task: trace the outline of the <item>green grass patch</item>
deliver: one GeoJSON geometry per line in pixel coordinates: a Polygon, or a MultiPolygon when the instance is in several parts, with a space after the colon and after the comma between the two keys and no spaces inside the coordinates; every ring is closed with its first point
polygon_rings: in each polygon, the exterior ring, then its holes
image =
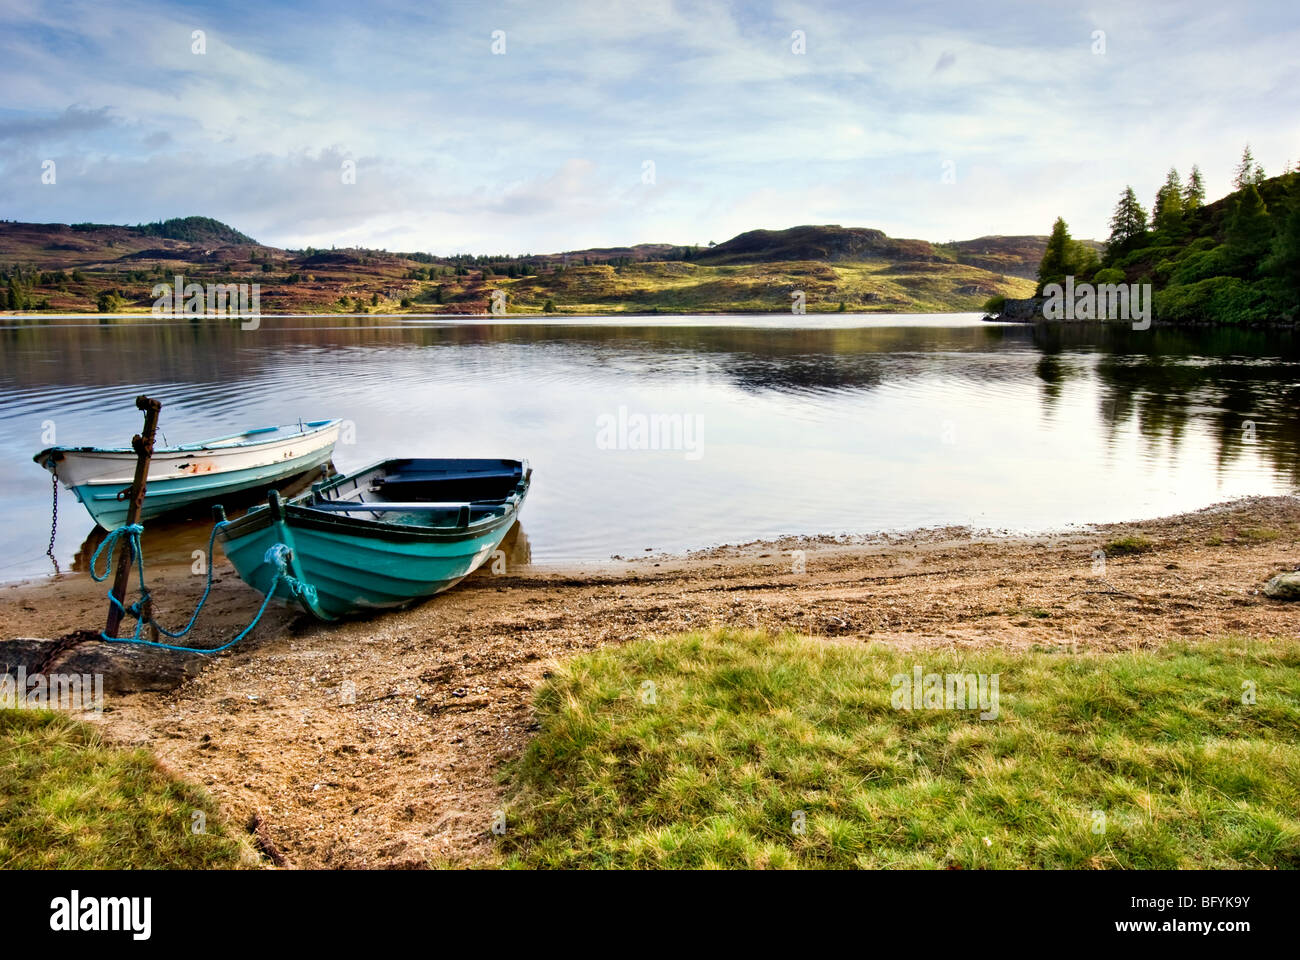
{"type": "Polygon", "coordinates": [[[507,829],[497,848],[506,866],[562,868],[856,867],[1081,868],[1296,867],[1300,853],[1300,640],[1224,641],[1121,654],[903,652],[794,636],[725,630],[630,643],[575,657],[538,691],[539,733],[508,771],[507,829]],[[891,705],[892,677],[910,673],[917,663],[927,672],[999,674],[998,718],[980,721],[977,710],[898,710],[891,705]],[[1257,702],[1241,703],[1245,681],[1253,683],[1257,702]]]}
{"type": "Polygon", "coordinates": [[[1263,527],[1241,529],[1239,533],[1240,538],[1247,541],[1256,543],[1269,542],[1279,539],[1282,535],[1281,531],[1273,528],[1263,527]]]}
{"type": "Polygon", "coordinates": [[[977,311],[991,294],[1022,296],[1033,293],[1034,281],[991,274],[978,268],[954,263],[867,261],[863,262],[777,261],[715,266],[687,263],[638,263],[618,268],[603,264],[573,267],[557,273],[498,283],[508,294],[510,312],[538,312],[552,299],[558,311],[608,313],[633,312],[691,313],[696,312],[790,312],[795,289],[804,292],[807,312],[854,311],[922,312],[977,311]]]}
{"type": "Polygon", "coordinates": [[[141,868],[210,869],[250,865],[256,859],[246,838],[230,834],[213,802],[197,788],[169,777],[146,750],[122,750],[105,745],[93,729],[62,714],[47,711],[0,709],[0,869],[72,869],[141,868]],[[194,833],[196,810],[205,818],[204,833],[194,833]]]}
{"type": "Polygon", "coordinates": [[[1134,555],[1144,553],[1154,549],[1155,543],[1143,535],[1128,535],[1108,542],[1103,548],[1107,555],[1134,555]]]}

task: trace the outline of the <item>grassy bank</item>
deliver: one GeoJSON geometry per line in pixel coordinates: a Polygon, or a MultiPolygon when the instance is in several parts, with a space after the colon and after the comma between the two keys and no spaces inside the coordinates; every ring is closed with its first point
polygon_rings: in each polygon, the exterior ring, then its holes
{"type": "Polygon", "coordinates": [[[0,709],[0,868],[151,868],[206,869],[234,867],[253,862],[248,843],[224,827],[213,803],[198,790],[167,775],[146,750],[121,750],[104,745],[92,729],[61,714],[45,711],[0,709]],[[195,811],[202,813],[204,833],[194,833],[195,811]]]}
{"type": "Polygon", "coordinates": [[[783,635],[724,631],[629,643],[569,660],[539,691],[540,732],[510,771],[507,829],[498,848],[507,865],[557,867],[908,867],[929,868],[1300,867],[1300,641],[1248,642],[1229,640],[1121,654],[905,652],[783,635]],[[927,672],[999,674],[999,716],[981,721],[975,711],[894,709],[890,679],[918,664],[927,672]],[[1256,703],[1242,704],[1244,682],[1254,683],[1256,703]]]}
{"type": "Polygon", "coordinates": [[[1033,282],[1018,277],[994,275],[975,267],[954,263],[894,263],[879,261],[829,264],[811,261],[712,266],[689,263],[641,263],[619,268],[603,265],[572,267],[560,273],[512,281],[493,281],[506,294],[509,311],[538,313],[550,300],[560,312],[603,314],[652,311],[681,314],[726,312],[791,313],[791,291],[803,291],[808,313],[836,312],[843,303],[845,312],[958,312],[979,310],[990,295],[1021,296],[1032,294],[1033,282]]]}

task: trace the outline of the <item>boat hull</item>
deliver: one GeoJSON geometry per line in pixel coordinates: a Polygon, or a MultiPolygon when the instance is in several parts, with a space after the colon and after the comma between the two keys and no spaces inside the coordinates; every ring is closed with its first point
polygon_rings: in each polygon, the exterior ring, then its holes
{"type": "Polygon", "coordinates": [[[290,548],[286,571],[298,582],[312,588],[309,597],[293,591],[282,581],[275,586],[275,596],[325,621],[361,613],[402,608],[450,589],[490,559],[515,523],[527,489],[527,478],[501,517],[463,529],[434,529],[324,514],[303,504],[304,497],[284,505],[276,498],[219,530],[218,539],[241,579],[265,595],[280,570],[269,554],[277,543],[290,548]]]}
{"type": "MultiPolygon", "coordinates": [[[[333,446],[288,461],[213,474],[149,481],[141,513],[142,521],[182,510],[199,503],[217,501],[224,497],[265,485],[270,486],[318,468],[330,460],[333,446]]],[[[71,489],[100,527],[111,530],[126,522],[128,501],[117,499],[117,492],[122,488],[115,484],[85,484],[71,489]]]]}
{"type": "MultiPolygon", "coordinates": [[[[194,445],[156,450],[151,460],[140,518],[146,520],[262,486],[272,486],[315,469],[329,461],[339,434],[339,421],[328,421],[310,430],[271,439],[227,445],[194,445]]],[[[118,495],[132,484],[137,457],[133,451],[56,448],[39,453],[35,459],[47,469],[53,469],[101,527],[112,530],[126,522],[128,501],[118,495]]]]}

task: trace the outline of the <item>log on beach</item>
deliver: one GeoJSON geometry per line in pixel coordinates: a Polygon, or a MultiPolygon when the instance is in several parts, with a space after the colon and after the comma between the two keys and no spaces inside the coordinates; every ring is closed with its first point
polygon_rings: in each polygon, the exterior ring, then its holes
{"type": "Polygon", "coordinates": [[[104,693],[125,693],[171,691],[199,673],[209,658],[203,654],[185,653],[127,643],[107,643],[96,634],[84,631],[57,639],[21,638],[0,641],[0,675],[7,674],[16,678],[20,670],[26,678],[37,674],[102,675],[104,693]]]}

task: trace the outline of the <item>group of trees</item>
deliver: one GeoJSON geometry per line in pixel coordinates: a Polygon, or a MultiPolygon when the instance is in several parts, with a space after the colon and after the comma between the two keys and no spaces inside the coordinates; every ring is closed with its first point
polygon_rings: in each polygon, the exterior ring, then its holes
{"type": "Polygon", "coordinates": [[[40,303],[34,296],[34,287],[39,284],[41,274],[32,266],[24,267],[21,263],[8,266],[0,266],[0,309],[23,310],[36,309],[40,307],[40,303]]]}
{"type": "Polygon", "coordinates": [[[1102,256],[1072,238],[1063,219],[1057,218],[1038,271],[1039,290],[1072,274],[1078,281],[1151,283],[1156,291],[1156,316],[1166,321],[1261,322],[1282,319],[1300,320],[1300,165],[1270,180],[1247,146],[1234,172],[1232,195],[1207,207],[1205,183],[1196,165],[1184,181],[1172,167],[1157,192],[1149,215],[1130,185],[1123,190],[1110,221],[1111,233],[1102,256]]]}
{"type": "Polygon", "coordinates": [[[453,275],[453,267],[445,266],[435,265],[433,266],[412,268],[406,275],[406,279],[421,281],[429,281],[439,279],[440,277],[453,275]]]}
{"type": "Polygon", "coordinates": [[[1150,220],[1130,185],[1125,188],[1110,221],[1111,232],[1107,245],[1107,254],[1112,257],[1123,253],[1145,240],[1149,231],[1156,232],[1167,240],[1178,241],[1187,235],[1187,217],[1204,205],[1206,196],[1204,182],[1198,165],[1194,165],[1185,182],[1181,182],[1177,169],[1171,167],[1164,182],[1157,191],[1151,210],[1150,220]]]}
{"type": "Polygon", "coordinates": [[[97,298],[96,303],[98,311],[102,313],[112,313],[120,311],[126,303],[120,291],[111,289],[107,289],[100,292],[97,298]]]}
{"type": "MultiPolygon", "coordinates": [[[[518,278],[541,275],[545,273],[562,273],[571,266],[608,265],[618,270],[639,262],[637,257],[625,254],[594,256],[589,253],[582,254],[580,262],[576,253],[545,257],[530,254],[514,255],[482,255],[460,254],[444,258],[438,258],[426,253],[405,253],[396,256],[429,266],[412,268],[405,274],[407,280],[432,281],[444,276],[467,277],[477,273],[485,280],[497,277],[518,278]]],[[[699,257],[702,251],[699,246],[670,247],[667,251],[653,253],[640,259],[655,261],[688,261],[699,257]]]]}
{"type": "MultiPolygon", "coordinates": [[[[373,292],[368,299],[360,293],[351,298],[345,294],[340,296],[337,301],[342,308],[354,312],[369,312],[369,307],[378,307],[381,301],[379,292],[373,292]]],[[[404,299],[402,305],[408,305],[404,299]]]]}
{"type": "MultiPolygon", "coordinates": [[[[570,267],[578,265],[577,257],[556,259],[537,258],[530,254],[515,257],[506,255],[458,255],[449,259],[450,263],[440,263],[428,254],[405,254],[404,258],[418,262],[428,262],[429,266],[412,268],[406,272],[405,279],[420,281],[433,281],[445,277],[470,277],[477,274],[485,281],[500,277],[513,279],[541,275],[545,273],[560,274],[570,267]]],[[[581,257],[581,266],[606,265],[619,269],[632,265],[636,260],[633,256],[623,255],[594,258],[588,253],[581,257]]],[[[681,247],[651,259],[669,260],[689,260],[698,254],[698,248],[681,247]]]]}
{"type": "Polygon", "coordinates": [[[224,223],[209,217],[193,216],[137,225],[134,230],[140,234],[196,243],[210,243],[226,245],[239,244],[256,244],[254,240],[224,223]]]}

